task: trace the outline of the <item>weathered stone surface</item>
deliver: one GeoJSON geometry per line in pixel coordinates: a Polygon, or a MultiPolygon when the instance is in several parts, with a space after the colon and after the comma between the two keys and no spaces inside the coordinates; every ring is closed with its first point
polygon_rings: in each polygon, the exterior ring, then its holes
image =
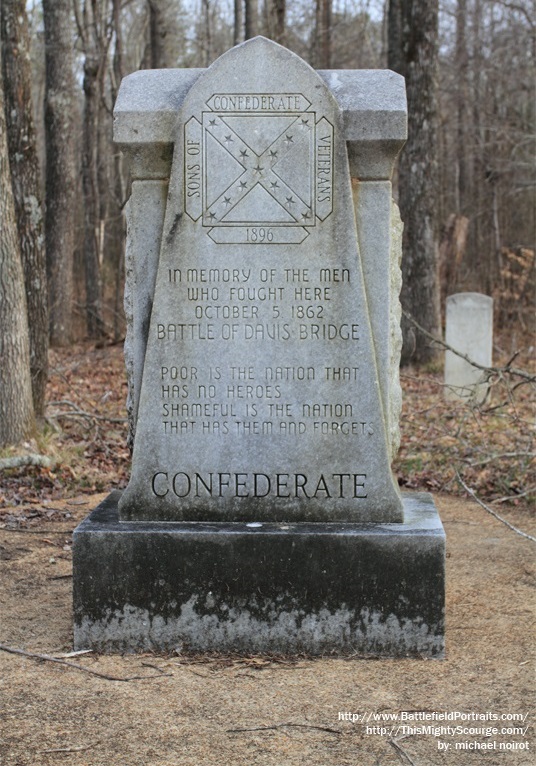
{"type": "MultiPolygon", "coordinates": [[[[136,211],[133,215],[134,205],[128,205],[127,218],[129,224],[127,241],[125,295],[126,332],[125,353],[128,387],[129,445],[133,445],[151,309],[164,221],[167,182],[133,182],[132,191],[136,211]]],[[[383,257],[376,234],[376,226],[382,224],[389,229],[390,235],[380,241],[389,253],[389,291],[382,287],[377,297],[367,282],[367,273],[364,277],[370,306],[375,302],[378,307],[375,316],[377,322],[384,321],[387,313],[389,328],[389,357],[387,367],[379,381],[388,416],[390,456],[393,460],[398,451],[400,440],[399,420],[402,406],[402,395],[399,373],[402,338],[400,325],[401,311],[399,296],[401,286],[402,224],[398,207],[391,197],[391,183],[380,186],[382,196],[380,208],[384,211],[386,204],[391,206],[390,222],[385,216],[370,228],[372,237],[369,243],[365,231],[360,231],[359,240],[362,253],[370,251],[373,261],[383,257]]],[[[363,182],[355,182],[353,196],[357,221],[365,215],[361,212],[366,208],[369,216],[374,216],[374,208],[366,205],[366,195],[358,195],[358,188],[363,188],[363,182]]]]}
{"type": "Polygon", "coordinates": [[[131,481],[119,504],[122,520],[170,520],[402,521],[402,504],[390,471],[388,390],[391,348],[389,322],[390,250],[390,189],[381,189],[383,183],[362,185],[371,202],[363,208],[362,227],[367,246],[359,253],[342,117],[337,103],[319,76],[292,53],[260,37],[228,52],[198,79],[185,98],[180,112],[142,384],[131,481]],[[382,203],[381,222],[374,230],[374,211],[382,203]]]}
{"type": "Polygon", "coordinates": [[[425,493],[403,493],[405,524],[212,523],[208,522],[143,523],[119,522],[117,507],[120,492],[115,492],[76,529],[73,542],[75,649],[92,648],[99,651],[171,651],[178,647],[199,651],[344,653],[396,657],[404,656],[443,657],[444,647],[445,536],[431,496],[425,493]]]}
{"type": "MultiPolygon", "coordinates": [[[[351,175],[356,181],[353,187],[354,204],[357,218],[362,217],[368,195],[359,193],[365,181],[390,180],[395,160],[407,134],[406,100],[403,78],[391,71],[368,70],[330,70],[317,72],[331,89],[342,112],[344,136],[348,152],[351,175]]],[[[177,113],[191,87],[206,70],[145,70],[133,73],[123,79],[114,110],[114,138],[128,158],[131,176],[140,180],[169,179],[177,113]]],[[[129,233],[129,249],[133,254],[134,267],[127,270],[126,293],[129,399],[129,427],[132,437],[135,431],[139,393],[150,314],[146,314],[148,303],[145,299],[144,285],[156,279],[157,258],[145,258],[145,251],[159,253],[164,213],[155,216],[154,198],[149,184],[144,210],[143,186],[138,188],[136,217],[142,222],[147,222],[147,226],[132,227],[129,233]],[[135,258],[139,251],[143,264],[143,280],[135,281],[135,258]],[[138,336],[139,328],[148,328],[145,337],[140,340],[138,336]],[[159,232],[155,227],[155,219],[161,224],[159,232]],[[148,242],[150,233],[154,233],[154,242],[148,242]],[[138,290],[142,292],[140,300],[135,297],[138,290]]],[[[401,242],[384,215],[371,226],[372,238],[369,249],[373,260],[377,257],[385,259],[385,253],[379,251],[374,231],[380,227],[391,231],[391,288],[388,304],[380,304],[380,310],[370,314],[382,320],[382,310],[388,307],[391,326],[396,330],[391,333],[390,363],[389,376],[379,375],[383,401],[389,402],[390,453],[394,456],[398,448],[398,420],[400,412],[401,392],[398,377],[400,353],[399,332],[400,314],[399,295],[401,242]]],[[[380,207],[384,211],[391,197],[390,183],[381,186],[380,207]]],[[[366,255],[368,238],[360,231],[360,246],[366,255]]],[[[399,218],[397,208],[393,206],[393,219],[399,218]]],[[[368,296],[375,297],[375,292],[367,287],[368,296]]],[[[381,289],[383,300],[386,291],[381,289]]],[[[369,205],[368,212],[374,214],[369,205]]]]}
{"type": "MultiPolygon", "coordinates": [[[[390,70],[319,70],[318,74],[328,86],[335,97],[343,114],[343,136],[347,143],[352,177],[377,180],[391,178],[395,160],[407,137],[407,111],[404,78],[390,70]]],[[[131,172],[134,178],[156,178],[169,176],[177,113],[190,89],[206,70],[202,69],[167,69],[163,70],[142,70],[131,74],[123,79],[114,110],[114,139],[132,159],[131,172]],[[150,162],[144,161],[145,153],[152,152],[150,162]]]]}
{"type": "Polygon", "coordinates": [[[133,446],[133,424],[137,416],[139,396],[154,293],[158,260],[160,250],[168,185],[166,181],[145,181],[133,181],[131,192],[126,211],[127,227],[127,242],[125,254],[125,270],[126,274],[124,302],[127,330],[124,348],[128,387],[127,402],[130,429],[129,444],[133,446]]]}
{"type": "Polygon", "coordinates": [[[392,199],[391,204],[390,276],[390,309],[389,313],[390,337],[390,356],[388,394],[389,410],[389,420],[391,459],[396,457],[400,444],[400,419],[402,408],[402,391],[400,379],[400,364],[402,345],[401,317],[402,313],[401,305],[398,297],[400,293],[402,284],[402,273],[401,269],[402,251],[403,223],[400,217],[399,208],[392,199]]]}
{"type": "Polygon", "coordinates": [[[293,54],[260,37],[230,51],[208,70],[139,72],[124,79],[115,110],[114,136],[129,157],[133,184],[128,213],[126,312],[128,327],[126,354],[132,434],[136,426],[133,475],[125,494],[115,492],[75,530],[73,551],[75,646],[106,651],[172,650],[179,646],[199,651],[290,652],[441,657],[444,651],[444,533],[430,496],[399,493],[389,468],[399,442],[400,268],[402,226],[389,184],[394,162],[407,132],[403,80],[390,72],[314,72],[293,54]]]}

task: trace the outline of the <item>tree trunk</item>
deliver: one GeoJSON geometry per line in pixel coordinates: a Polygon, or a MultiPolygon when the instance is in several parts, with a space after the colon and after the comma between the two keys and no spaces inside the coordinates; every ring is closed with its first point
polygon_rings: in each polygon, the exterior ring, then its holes
{"type": "Polygon", "coordinates": [[[158,3],[154,0],[149,0],[149,29],[151,57],[151,68],[156,69],[163,68],[164,52],[164,48],[163,44],[165,31],[163,27],[163,22],[161,10],[158,3]]]}
{"type": "Polygon", "coordinates": [[[275,30],[275,41],[283,45],[286,45],[286,0],[274,0],[276,21],[275,30]]]}
{"type": "Polygon", "coordinates": [[[447,296],[455,292],[458,281],[460,268],[465,254],[469,221],[467,217],[451,213],[443,230],[439,246],[439,269],[441,292],[441,305],[444,309],[447,296]]]}
{"type": "Polygon", "coordinates": [[[317,0],[316,5],[315,40],[313,55],[316,68],[323,69],[327,69],[331,68],[332,45],[331,46],[332,26],[332,0],[317,0]]]}
{"type": "Polygon", "coordinates": [[[181,26],[179,5],[176,0],[148,0],[149,10],[150,41],[151,57],[151,68],[159,69],[176,67],[181,56],[184,52],[183,40],[184,32],[181,26]]]}
{"type": "MultiPolygon", "coordinates": [[[[126,228],[122,210],[125,198],[125,194],[122,170],[122,163],[121,152],[115,147],[112,161],[114,194],[112,205],[112,215],[111,236],[113,244],[114,266],[114,304],[113,337],[115,342],[119,341],[122,332],[124,332],[123,313],[124,261],[124,253],[126,228]]],[[[123,45],[121,23],[121,0],[113,0],[113,20],[115,33],[114,38],[115,43],[113,61],[113,73],[111,93],[113,103],[115,103],[120,83],[124,74],[123,45]]]]}
{"type": "Polygon", "coordinates": [[[119,87],[124,74],[123,47],[123,34],[121,24],[121,0],[112,0],[112,15],[114,31],[114,43],[112,90],[112,95],[114,104],[119,87]]]}
{"type": "Polygon", "coordinates": [[[46,91],[45,124],[47,161],[46,166],[46,242],[50,337],[51,345],[67,345],[71,339],[73,282],[73,256],[75,244],[76,174],[76,129],[75,110],[76,106],[75,83],[73,71],[73,39],[71,17],[71,0],[43,0],[46,67],[46,91]]]}
{"type": "Polygon", "coordinates": [[[286,0],[270,0],[270,24],[271,38],[276,42],[282,45],[286,45],[286,0]]]}
{"type": "Polygon", "coordinates": [[[45,392],[48,372],[48,318],[44,224],[40,184],[40,173],[32,108],[30,44],[25,0],[3,0],[1,7],[1,30],[7,130],[12,183],[27,302],[30,349],[30,368],[34,411],[39,420],[44,417],[45,392]]]}
{"type": "Polygon", "coordinates": [[[235,46],[241,42],[242,38],[243,14],[243,0],[234,0],[234,15],[233,38],[233,44],[235,46]]]}
{"type": "Polygon", "coordinates": [[[204,29],[204,66],[209,67],[212,60],[212,36],[211,13],[210,0],[202,0],[203,21],[204,29]]]}
{"type": "Polygon", "coordinates": [[[485,270],[486,262],[485,253],[482,252],[483,233],[485,228],[482,223],[482,211],[483,205],[482,182],[484,161],[483,156],[482,118],[483,64],[483,58],[480,43],[482,39],[482,5],[481,0],[475,0],[472,11],[472,17],[471,22],[473,42],[471,83],[472,87],[471,99],[472,111],[472,176],[474,180],[472,192],[472,207],[475,213],[469,244],[468,259],[471,272],[480,283],[485,270]]]}
{"type": "Polygon", "coordinates": [[[404,69],[403,54],[402,26],[403,22],[402,8],[401,6],[402,0],[389,0],[388,7],[387,39],[388,55],[388,67],[397,72],[402,74],[404,69]]]}
{"type": "Polygon", "coordinates": [[[6,135],[3,83],[3,77],[0,77],[0,219],[2,226],[0,241],[0,441],[0,447],[18,443],[32,432],[34,423],[30,369],[28,323],[23,274],[14,205],[6,135]]]}
{"type": "MultiPolygon", "coordinates": [[[[438,175],[437,148],[438,135],[437,124],[438,6],[438,0],[390,0],[389,25],[389,66],[405,76],[408,102],[408,140],[401,154],[399,165],[399,205],[404,226],[402,267],[403,281],[401,296],[402,308],[409,314],[428,332],[438,335],[440,330],[438,268],[438,223],[437,219],[438,175]]],[[[426,337],[417,330],[410,320],[403,316],[402,323],[403,341],[402,364],[427,362],[434,358],[437,352],[426,337]]]]}
{"type": "Polygon", "coordinates": [[[84,79],[83,84],[85,99],[83,138],[82,182],[84,201],[84,253],[86,296],[86,315],[87,331],[90,338],[98,339],[103,336],[101,269],[98,242],[99,208],[98,159],[98,121],[100,94],[99,81],[99,62],[96,54],[91,51],[86,51],[84,67],[84,79]]]}
{"type": "Polygon", "coordinates": [[[456,68],[456,74],[458,83],[457,94],[457,186],[456,190],[457,214],[467,215],[467,205],[469,194],[469,187],[467,153],[467,112],[469,104],[468,87],[468,56],[466,36],[466,6],[467,0],[458,0],[456,15],[456,48],[455,52],[456,68]]]}
{"type": "MultiPolygon", "coordinates": [[[[109,144],[104,138],[104,131],[108,127],[104,98],[106,94],[105,81],[109,63],[109,52],[114,24],[118,16],[117,4],[110,5],[108,0],[84,0],[82,13],[77,9],[77,22],[84,52],[84,77],[83,81],[84,103],[82,168],[82,186],[84,202],[84,261],[86,296],[86,322],[88,337],[99,340],[105,336],[102,299],[102,277],[106,247],[106,231],[110,197],[114,192],[108,176],[108,168],[111,164],[109,144]]],[[[117,32],[120,38],[121,30],[117,32]]]]}
{"type": "Polygon", "coordinates": [[[255,37],[258,33],[258,0],[245,0],[245,40],[255,37]]]}

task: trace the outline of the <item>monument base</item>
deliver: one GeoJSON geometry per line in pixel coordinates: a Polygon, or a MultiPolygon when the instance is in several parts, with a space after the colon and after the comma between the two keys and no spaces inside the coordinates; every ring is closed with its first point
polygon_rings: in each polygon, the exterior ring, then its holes
{"type": "Polygon", "coordinates": [[[424,493],[403,493],[405,522],[384,524],[300,523],[119,522],[117,506],[121,493],[115,490],[73,533],[74,649],[92,649],[105,652],[168,651],[176,650],[266,653],[392,657],[416,656],[439,659],[444,656],[445,534],[431,495],[424,493]]]}

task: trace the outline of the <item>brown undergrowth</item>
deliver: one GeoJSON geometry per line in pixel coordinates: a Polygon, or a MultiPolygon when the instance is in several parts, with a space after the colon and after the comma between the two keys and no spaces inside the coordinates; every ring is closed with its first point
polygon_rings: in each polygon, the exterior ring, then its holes
{"type": "MultiPolygon", "coordinates": [[[[471,500],[440,494],[434,496],[447,534],[447,655],[444,661],[395,660],[374,661],[351,658],[278,657],[219,655],[190,656],[183,653],[105,656],[92,653],[72,656],[72,530],[112,487],[125,485],[129,468],[125,422],[115,422],[124,416],[125,387],[121,347],[99,349],[82,346],[52,355],[48,433],[24,449],[48,454],[57,465],[53,468],[25,467],[0,473],[0,646],[0,762],[6,766],[43,766],[68,762],[72,766],[218,766],[223,762],[235,766],[395,766],[404,762],[416,766],[479,766],[484,760],[493,766],[528,766],[533,763],[535,708],[533,690],[534,545],[502,525],[471,500]],[[522,715],[522,728],[493,735],[435,734],[416,728],[392,731],[357,722],[400,716],[402,711],[460,711],[468,715],[522,715]],[[455,750],[477,740],[497,750],[455,750]]],[[[536,534],[521,488],[533,486],[527,464],[521,459],[495,456],[528,449],[526,421],[533,409],[528,385],[515,390],[513,403],[485,412],[494,399],[480,410],[449,405],[441,397],[441,375],[405,370],[402,379],[406,395],[402,425],[402,447],[395,468],[402,484],[427,489],[444,486],[450,493],[462,493],[454,477],[457,468],[488,502],[517,486],[515,505],[506,511],[510,522],[536,534]]]]}
{"type": "Polygon", "coordinates": [[[404,370],[402,374],[404,401],[401,425],[401,445],[394,467],[400,484],[406,488],[464,494],[459,477],[483,500],[497,504],[532,505],[536,495],[536,457],[534,436],[535,384],[528,382],[516,388],[517,382],[492,375],[489,394],[483,403],[449,401],[443,397],[443,374],[404,370]]]}
{"type": "MultiPolygon", "coordinates": [[[[492,374],[489,396],[483,404],[453,403],[444,399],[442,372],[405,368],[401,374],[404,402],[401,424],[401,447],[393,468],[400,484],[404,488],[466,494],[457,479],[457,474],[482,499],[500,509],[513,504],[522,509],[534,502],[536,486],[536,467],[534,435],[535,384],[508,376],[492,374]]],[[[0,474],[0,507],[28,505],[41,515],[55,499],[72,497],[81,493],[92,494],[126,486],[130,468],[130,456],[126,444],[127,427],[125,406],[126,384],[121,345],[97,348],[87,343],[51,352],[50,375],[47,393],[47,420],[41,435],[16,450],[4,451],[0,457],[25,453],[44,454],[52,458],[52,467],[27,466],[3,470],[0,474]]],[[[512,355],[510,336],[495,348],[495,365],[505,364],[512,355]]],[[[516,355],[516,366],[531,371],[531,349],[516,355]]]]}

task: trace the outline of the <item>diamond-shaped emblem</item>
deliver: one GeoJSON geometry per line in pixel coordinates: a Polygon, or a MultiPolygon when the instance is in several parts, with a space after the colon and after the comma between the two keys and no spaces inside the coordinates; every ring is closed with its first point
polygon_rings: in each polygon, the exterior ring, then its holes
{"type": "Polygon", "coordinates": [[[315,226],[314,202],[314,112],[294,114],[257,114],[204,112],[202,126],[204,177],[203,200],[203,226],[244,226],[259,225],[282,226],[315,226]]]}

